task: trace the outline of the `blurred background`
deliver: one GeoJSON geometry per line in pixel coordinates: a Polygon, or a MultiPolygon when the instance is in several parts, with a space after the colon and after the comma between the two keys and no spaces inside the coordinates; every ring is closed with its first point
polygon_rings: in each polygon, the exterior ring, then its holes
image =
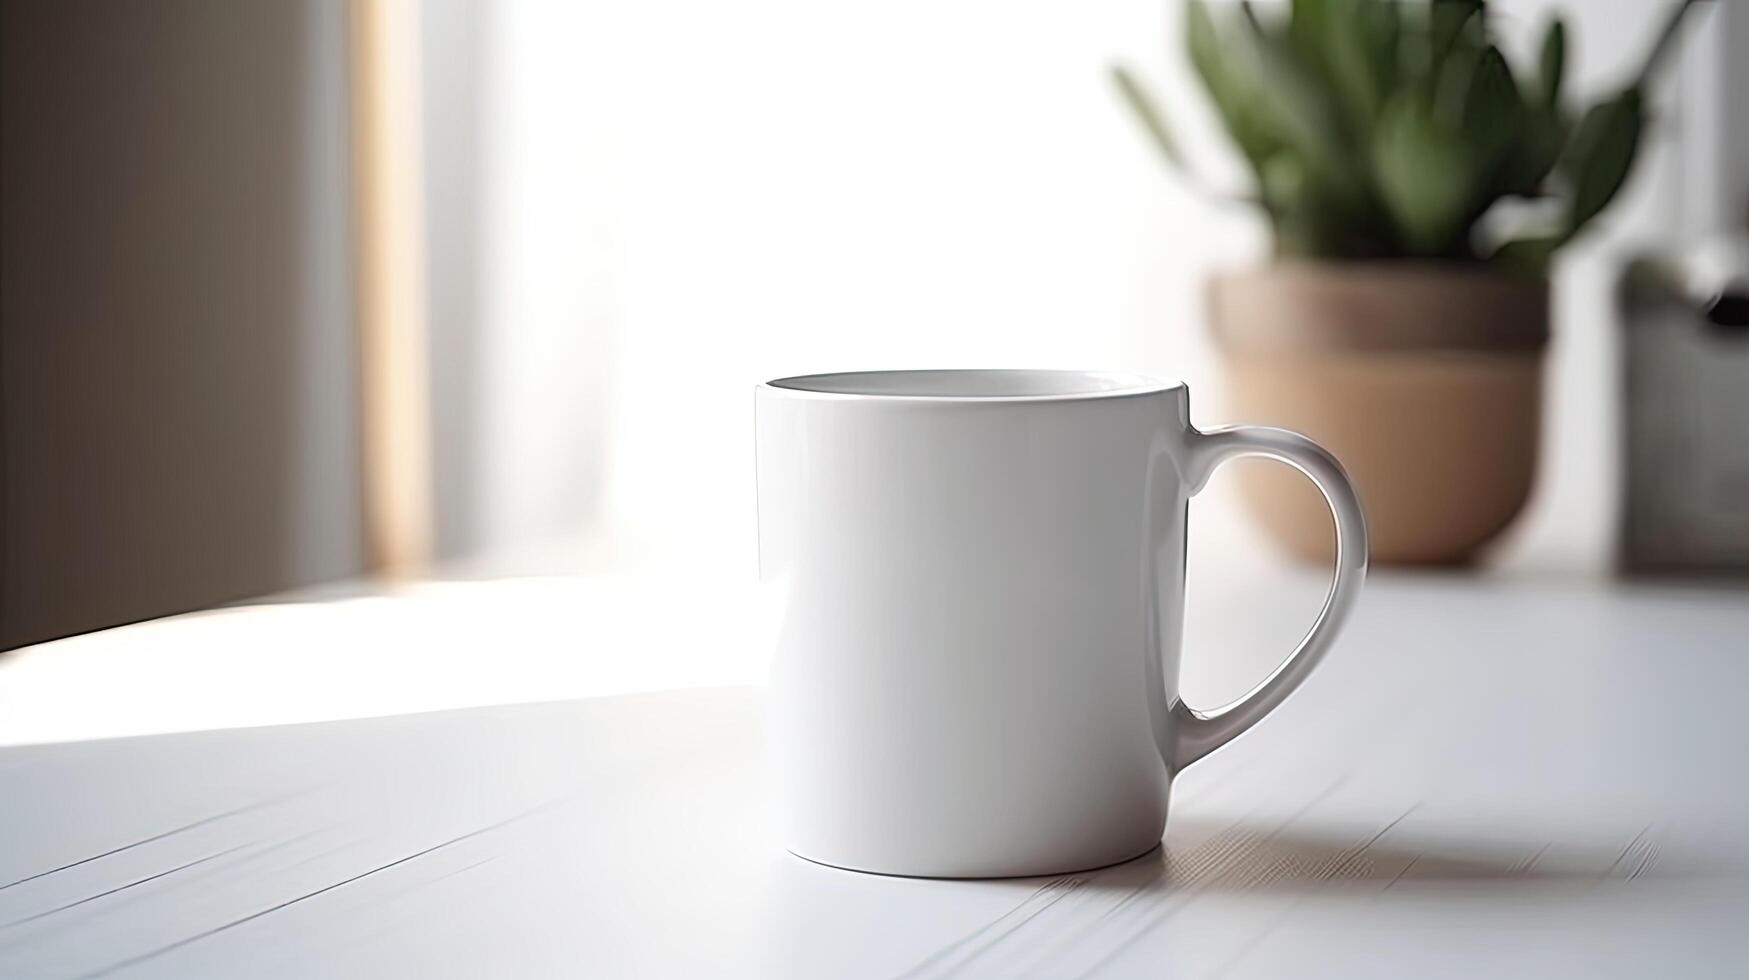
{"type": "MultiPolygon", "coordinates": [[[[1216,271],[1255,268],[1278,253],[1263,215],[1200,195],[1163,164],[1108,70],[1128,63],[1171,118],[1177,147],[1212,184],[1243,190],[1251,176],[1185,53],[1186,8],[1177,2],[883,4],[246,0],[6,0],[0,25],[3,147],[0,378],[0,688],[0,743],[297,720],[761,678],[751,449],[752,385],[787,374],[851,369],[966,366],[1105,368],[1187,380],[1198,425],[1249,418],[1211,331],[1204,286],[1216,271]],[[93,630],[216,608],[107,635],[93,630]]],[[[1620,568],[1633,412],[1622,365],[1634,309],[1620,298],[1635,260],[1685,298],[1684,255],[1743,229],[1749,206],[1749,23],[1741,4],[1696,4],[1646,91],[1647,121],[1620,197],[1554,259],[1533,480],[1523,512],[1454,569],[1394,574],[1478,578],[1501,590],[1526,577],[1596,584],[1620,568]]],[[[1243,504],[1246,463],[1220,475],[1193,507],[1187,696],[1224,701],[1262,675],[1316,612],[1328,572],[1295,559],[1243,504]],[[1281,616],[1240,626],[1234,613],[1261,592],[1282,603],[1281,616]]],[[[1494,0],[1484,32],[1526,79],[1556,15],[1566,22],[1564,97],[1581,109],[1631,81],[1674,6],[1641,0],[1494,0]]],[[[1733,366],[1735,397],[1677,413],[1678,432],[1702,424],[1740,452],[1749,385],[1733,366]]],[[[1727,522],[1699,538],[1744,545],[1749,476],[1700,473],[1727,522]]]]}

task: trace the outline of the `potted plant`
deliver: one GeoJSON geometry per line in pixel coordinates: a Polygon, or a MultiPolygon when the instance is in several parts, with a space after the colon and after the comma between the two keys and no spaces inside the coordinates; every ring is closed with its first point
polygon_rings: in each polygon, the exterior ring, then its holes
{"type": "MultiPolygon", "coordinates": [[[[1634,77],[1618,91],[1581,108],[1562,92],[1567,32],[1557,17],[1542,31],[1535,64],[1515,66],[1496,45],[1485,0],[1295,0],[1278,16],[1241,4],[1219,12],[1190,0],[1185,28],[1190,59],[1227,132],[1252,171],[1255,190],[1243,198],[1261,211],[1273,232],[1274,258],[1261,268],[1213,275],[1207,291],[1211,326],[1228,365],[1235,409],[1244,419],[1295,427],[1332,448],[1349,469],[1367,504],[1375,561],[1406,563],[1464,562],[1517,515],[1529,493],[1536,455],[1549,307],[1547,270],[1552,257],[1606,208],[1628,178],[1647,121],[1646,88],[1691,0],[1675,6],[1634,77]]],[[[1298,556],[1324,558],[1333,544],[1323,507],[1295,475],[1258,469],[1242,489],[1266,527],[1298,556]]],[[[1206,186],[1189,165],[1154,99],[1133,73],[1119,66],[1113,76],[1125,100],[1166,160],[1198,186],[1206,186]]]]}

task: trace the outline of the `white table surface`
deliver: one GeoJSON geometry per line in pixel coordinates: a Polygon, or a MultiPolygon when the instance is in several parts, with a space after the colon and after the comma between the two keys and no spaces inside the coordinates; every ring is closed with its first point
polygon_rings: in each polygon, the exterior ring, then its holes
{"type": "Polygon", "coordinates": [[[814,865],[785,854],[772,836],[762,750],[762,693],[755,687],[699,689],[312,724],[0,748],[0,977],[806,977],[1745,976],[1749,966],[1749,593],[1717,589],[1409,580],[1377,582],[1328,665],[1272,719],[1180,778],[1163,851],[1107,870],[1051,879],[946,882],[866,876],[814,865]]]}

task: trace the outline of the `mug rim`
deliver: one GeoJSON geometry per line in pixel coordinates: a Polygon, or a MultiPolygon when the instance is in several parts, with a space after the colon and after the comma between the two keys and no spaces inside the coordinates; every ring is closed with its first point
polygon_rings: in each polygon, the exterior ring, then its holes
{"type": "Polygon", "coordinates": [[[955,403],[1048,402],[1099,400],[1157,394],[1184,388],[1184,383],[1133,372],[1051,369],[902,369],[801,374],[774,379],[757,386],[788,396],[825,399],[955,403]]]}

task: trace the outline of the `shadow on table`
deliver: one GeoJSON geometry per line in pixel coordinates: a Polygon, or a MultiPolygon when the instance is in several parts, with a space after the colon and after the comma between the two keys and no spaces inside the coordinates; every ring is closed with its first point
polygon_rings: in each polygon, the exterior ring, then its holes
{"type": "Polygon", "coordinates": [[[1164,846],[1123,864],[1075,874],[1010,881],[1017,904],[919,960],[900,976],[913,979],[1000,973],[1004,963],[1076,963],[1075,975],[1092,975],[1124,955],[1172,916],[1204,895],[1308,892],[1329,884],[1371,884],[1380,893],[1408,880],[1420,885],[1461,882],[1506,885],[1541,883],[1593,884],[1608,879],[1636,878],[1655,867],[1658,849],[1645,832],[1610,850],[1536,841],[1467,842],[1390,833],[1402,818],[1367,832],[1283,828],[1278,824],[1239,823],[1217,828],[1174,821],[1164,846]]]}
{"type": "Polygon", "coordinates": [[[1406,836],[1384,845],[1382,831],[1369,839],[1344,838],[1240,823],[1209,834],[1175,826],[1164,847],[1124,864],[1064,878],[1095,890],[1180,889],[1243,891],[1305,888],[1333,882],[1384,882],[1387,888],[1401,881],[1470,881],[1475,882],[1628,880],[1656,871],[1659,846],[1644,832],[1617,849],[1561,847],[1558,863],[1548,857],[1556,842],[1468,842],[1406,836]]]}

